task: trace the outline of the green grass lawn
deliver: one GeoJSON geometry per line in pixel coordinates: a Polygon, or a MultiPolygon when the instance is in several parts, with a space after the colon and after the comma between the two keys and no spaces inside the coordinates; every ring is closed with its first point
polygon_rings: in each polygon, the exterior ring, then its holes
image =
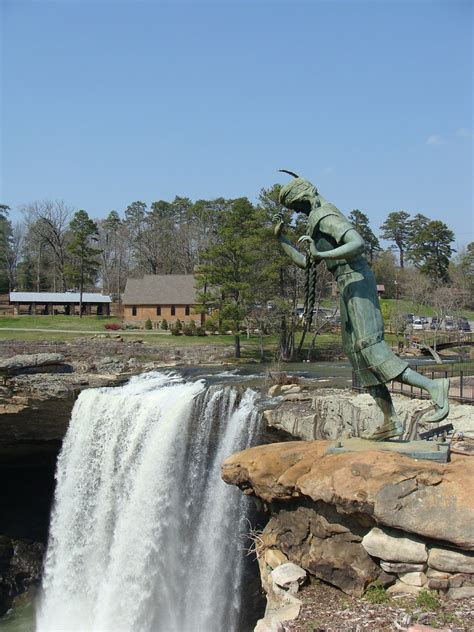
{"type": "MultiPolygon", "coordinates": [[[[112,340],[115,335],[123,336],[126,341],[143,340],[144,344],[179,347],[202,345],[234,345],[234,335],[210,335],[205,337],[180,335],[175,337],[167,332],[158,332],[154,330],[120,330],[114,331],[106,330],[104,325],[109,322],[121,322],[118,317],[109,317],[85,316],[81,319],[77,316],[31,316],[25,315],[16,317],[8,316],[0,316],[0,339],[5,340],[67,342],[72,341],[80,336],[90,336],[96,334],[103,334],[112,340]],[[31,331],[21,331],[27,328],[31,331]]],[[[247,337],[244,333],[241,337],[242,353],[243,357],[255,357],[259,354],[260,340],[259,336],[247,337]]],[[[318,348],[339,342],[340,336],[336,333],[323,333],[318,336],[316,344],[318,348]]],[[[275,352],[278,344],[278,335],[264,336],[264,345],[266,353],[271,354],[275,352]]],[[[305,348],[310,343],[311,338],[307,337],[305,348]]]]}
{"type": "MultiPolygon", "coordinates": [[[[396,307],[403,313],[413,313],[417,316],[424,316],[431,317],[435,315],[433,309],[426,305],[419,307],[416,314],[414,305],[408,299],[382,299],[380,301],[381,306],[386,305],[390,308],[396,307]]],[[[466,309],[460,310],[460,314],[470,320],[474,320],[474,311],[466,309]]]]}
{"type": "Polygon", "coordinates": [[[22,315],[20,316],[0,316],[0,329],[7,328],[55,329],[83,330],[90,331],[106,331],[104,325],[111,322],[121,323],[120,318],[116,317],[94,316],[84,316],[81,318],[78,316],[66,316],[62,315],[52,316],[44,316],[22,315]]]}

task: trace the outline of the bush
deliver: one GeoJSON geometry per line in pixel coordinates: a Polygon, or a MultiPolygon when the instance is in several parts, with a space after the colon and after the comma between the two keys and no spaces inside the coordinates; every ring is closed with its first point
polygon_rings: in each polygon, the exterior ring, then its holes
{"type": "Polygon", "coordinates": [[[173,335],[181,335],[183,327],[181,322],[179,318],[173,325],[171,329],[172,336],[173,335]]]}
{"type": "Polygon", "coordinates": [[[423,589],[417,594],[415,602],[417,606],[426,610],[436,610],[440,608],[440,602],[435,592],[423,589]]]}
{"type": "Polygon", "coordinates": [[[205,330],[201,327],[197,327],[196,330],[196,335],[201,337],[205,337],[207,335],[205,330]]]}
{"type": "Polygon", "coordinates": [[[106,323],[104,326],[106,330],[111,330],[116,331],[121,329],[122,327],[120,323],[117,323],[114,322],[110,323],[106,323]]]}
{"type": "Polygon", "coordinates": [[[152,330],[152,322],[150,318],[148,318],[145,322],[144,326],[146,330],[152,330]]]}
{"type": "Polygon", "coordinates": [[[168,330],[169,328],[169,327],[168,323],[166,319],[163,319],[161,322],[161,329],[164,330],[168,330]]]}
{"type": "Polygon", "coordinates": [[[383,585],[379,581],[375,581],[368,587],[363,597],[372,604],[379,604],[386,603],[390,601],[390,597],[387,593],[383,585]]]}
{"type": "Polygon", "coordinates": [[[187,336],[192,336],[196,335],[196,331],[197,329],[194,321],[191,321],[185,328],[183,333],[187,336]]]}

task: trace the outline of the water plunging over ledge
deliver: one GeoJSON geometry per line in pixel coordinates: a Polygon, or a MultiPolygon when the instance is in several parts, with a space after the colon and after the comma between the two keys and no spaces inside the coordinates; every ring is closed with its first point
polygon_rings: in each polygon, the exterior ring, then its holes
{"type": "Polygon", "coordinates": [[[37,632],[48,632],[66,629],[70,632],[152,632],[238,632],[242,631],[243,580],[249,500],[236,489],[225,485],[220,478],[220,466],[225,457],[254,443],[258,429],[257,392],[247,389],[242,396],[235,387],[218,385],[207,387],[203,380],[185,381],[180,375],[155,372],[134,378],[120,388],[102,388],[83,392],[76,402],[57,466],[57,485],[37,623],[37,632]]]}

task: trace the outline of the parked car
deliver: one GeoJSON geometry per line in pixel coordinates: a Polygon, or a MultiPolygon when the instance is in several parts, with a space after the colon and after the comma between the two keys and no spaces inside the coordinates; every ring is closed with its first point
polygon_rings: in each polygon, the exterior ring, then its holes
{"type": "Polygon", "coordinates": [[[470,324],[468,320],[463,318],[460,318],[458,322],[458,329],[459,331],[470,332],[471,330],[470,324]]]}
{"type": "Polygon", "coordinates": [[[431,330],[435,330],[439,329],[440,325],[439,319],[436,317],[432,317],[430,327],[431,330]]]}
{"type": "Polygon", "coordinates": [[[429,322],[427,317],[425,316],[420,316],[419,318],[423,324],[424,325],[429,323],[427,322],[429,322]]]}
{"type": "Polygon", "coordinates": [[[414,314],[410,313],[406,313],[408,314],[404,314],[403,317],[408,323],[413,323],[414,319],[414,314]]]}
{"type": "Polygon", "coordinates": [[[455,324],[453,319],[447,319],[449,318],[445,319],[445,325],[444,327],[446,331],[453,331],[455,328],[455,324]]]}
{"type": "Polygon", "coordinates": [[[420,318],[413,320],[412,325],[413,330],[423,330],[424,326],[423,327],[423,323],[420,318]]]}

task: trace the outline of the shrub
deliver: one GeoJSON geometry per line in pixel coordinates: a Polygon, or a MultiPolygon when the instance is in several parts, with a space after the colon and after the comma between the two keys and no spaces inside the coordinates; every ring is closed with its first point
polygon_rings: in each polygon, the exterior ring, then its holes
{"type": "Polygon", "coordinates": [[[146,330],[151,330],[152,328],[152,322],[150,318],[148,318],[145,322],[144,326],[146,330]]]}
{"type": "Polygon", "coordinates": [[[122,327],[120,323],[117,323],[114,322],[110,323],[106,323],[104,326],[106,330],[111,330],[116,331],[121,329],[122,327]]]}
{"type": "Polygon", "coordinates": [[[184,333],[188,336],[192,336],[196,335],[196,331],[197,331],[196,325],[194,321],[191,321],[186,327],[184,333]]]}
{"type": "Polygon", "coordinates": [[[164,330],[168,330],[169,328],[169,327],[168,323],[166,319],[163,319],[161,322],[161,329],[164,330]]]}
{"type": "Polygon", "coordinates": [[[171,331],[172,335],[181,335],[183,327],[181,322],[179,318],[172,326],[171,331]]]}
{"type": "Polygon", "coordinates": [[[431,610],[435,610],[439,609],[441,604],[435,592],[423,589],[417,594],[415,602],[418,607],[425,609],[431,610]]]}
{"type": "Polygon", "coordinates": [[[368,587],[363,597],[372,604],[379,604],[386,603],[390,601],[390,597],[387,593],[383,585],[379,581],[375,581],[368,587]]]}
{"type": "Polygon", "coordinates": [[[205,330],[201,327],[197,327],[196,330],[196,335],[201,337],[205,337],[207,335],[205,330]]]}

